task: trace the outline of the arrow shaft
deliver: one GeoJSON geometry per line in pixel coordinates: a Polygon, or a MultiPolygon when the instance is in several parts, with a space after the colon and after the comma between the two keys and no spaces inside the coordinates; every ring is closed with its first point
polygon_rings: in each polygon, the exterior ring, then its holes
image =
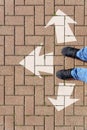
{"type": "Polygon", "coordinates": [[[38,71],[44,72],[51,73],[53,74],[53,66],[36,66],[35,69],[36,73],[38,71]]]}

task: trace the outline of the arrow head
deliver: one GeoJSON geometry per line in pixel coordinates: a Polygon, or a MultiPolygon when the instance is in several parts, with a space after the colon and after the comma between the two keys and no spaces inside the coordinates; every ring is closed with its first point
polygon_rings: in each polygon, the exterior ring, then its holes
{"type": "Polygon", "coordinates": [[[56,15],[61,16],[66,16],[66,14],[59,9],[58,9],[56,13],[56,15]]]}
{"type": "Polygon", "coordinates": [[[67,97],[65,99],[65,107],[67,107],[74,103],[78,101],[80,99],[71,99],[67,97]]]}
{"type": "MultiPolygon", "coordinates": [[[[40,60],[40,63],[42,59],[43,60],[41,56],[41,58],[39,57],[40,51],[42,47],[40,46],[38,47],[34,50],[27,56],[25,57],[26,58],[21,61],[20,62],[19,64],[23,66],[27,69],[31,71],[31,72],[36,74],[37,75],[41,78],[39,71],[35,69],[35,57],[37,61],[36,60],[36,65],[40,60]],[[39,60],[39,58],[40,58],[40,59],[39,60]]],[[[41,43],[41,45],[42,45],[42,44],[41,43]]]]}
{"type": "Polygon", "coordinates": [[[60,97],[60,96],[56,99],[48,98],[52,104],[53,104],[57,111],[60,111],[74,103],[78,101],[80,99],[70,99],[69,97],[65,97],[65,100],[63,96],[60,97]]]}
{"type": "Polygon", "coordinates": [[[77,22],[73,20],[73,19],[68,16],[66,15],[68,14],[66,14],[60,10],[59,9],[56,13],[56,16],[53,16],[45,27],[46,28],[49,26],[54,24],[56,26],[65,26],[65,24],[72,23],[76,24],[77,22]]]}
{"type": "Polygon", "coordinates": [[[43,55],[40,56],[40,53],[42,46],[38,46],[35,50],[32,51],[29,55],[25,57],[26,58],[21,61],[20,62],[19,64],[23,66],[27,69],[31,71],[32,73],[36,73],[34,74],[40,77],[38,78],[41,78],[40,73],[40,71],[50,73],[54,74],[53,73],[53,53],[54,52],[43,55]],[[50,63],[49,61],[50,58],[50,63]]]}
{"type": "Polygon", "coordinates": [[[61,101],[62,100],[61,97],[59,102],[59,100],[54,99],[50,98],[48,98],[52,104],[53,104],[57,111],[60,111],[64,109],[64,101],[61,101]],[[59,104],[60,104],[60,105],[59,106],[59,104]]]}
{"type": "Polygon", "coordinates": [[[21,60],[19,64],[23,66],[27,69],[31,71],[33,74],[35,70],[34,69],[34,56],[29,56],[31,55],[27,56],[26,56],[24,60],[23,58],[22,62],[21,60]]]}
{"type": "Polygon", "coordinates": [[[70,84],[66,83],[66,87],[64,84],[60,83],[59,82],[59,86],[57,95],[57,99],[48,98],[50,101],[54,106],[57,110],[58,111],[63,110],[65,108],[78,101],[80,99],[71,99],[70,97],[72,94],[75,84],[70,84]]]}

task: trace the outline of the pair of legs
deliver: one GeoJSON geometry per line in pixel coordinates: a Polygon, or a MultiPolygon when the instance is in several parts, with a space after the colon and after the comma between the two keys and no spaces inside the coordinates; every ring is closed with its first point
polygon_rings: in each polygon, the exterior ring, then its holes
{"type": "MultiPolygon", "coordinates": [[[[74,79],[82,81],[87,83],[87,69],[85,68],[81,68],[77,67],[79,68],[73,68],[65,70],[61,70],[56,73],[56,76],[59,78],[64,80],[73,78],[74,79]]],[[[62,53],[63,55],[69,57],[74,58],[87,62],[87,47],[81,48],[83,49],[78,49],[70,47],[65,47],[64,49],[63,47],[62,53]]]]}

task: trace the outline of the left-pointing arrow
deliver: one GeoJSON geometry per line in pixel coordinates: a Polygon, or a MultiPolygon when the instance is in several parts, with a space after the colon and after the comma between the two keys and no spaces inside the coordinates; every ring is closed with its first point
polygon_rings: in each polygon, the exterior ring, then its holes
{"type": "Polygon", "coordinates": [[[45,54],[46,55],[41,55],[40,57],[40,53],[42,46],[38,46],[35,50],[32,51],[29,55],[25,57],[26,58],[21,61],[20,61],[19,65],[20,64],[25,67],[25,68],[29,70],[33,73],[35,73],[35,75],[39,76],[41,78],[39,71],[40,72],[44,72],[53,74],[53,52],[45,54]]]}

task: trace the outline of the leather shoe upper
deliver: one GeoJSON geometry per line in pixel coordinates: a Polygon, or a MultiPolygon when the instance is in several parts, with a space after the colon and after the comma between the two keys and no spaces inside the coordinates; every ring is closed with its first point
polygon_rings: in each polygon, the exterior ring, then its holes
{"type": "Polygon", "coordinates": [[[74,58],[75,58],[79,59],[78,58],[76,55],[77,51],[79,51],[79,49],[74,48],[70,47],[66,47],[62,49],[62,53],[65,57],[66,56],[74,58]]]}
{"type": "Polygon", "coordinates": [[[61,79],[65,79],[63,80],[73,78],[73,76],[71,74],[72,69],[66,69],[68,70],[63,70],[57,71],[56,76],[61,79]]]}

